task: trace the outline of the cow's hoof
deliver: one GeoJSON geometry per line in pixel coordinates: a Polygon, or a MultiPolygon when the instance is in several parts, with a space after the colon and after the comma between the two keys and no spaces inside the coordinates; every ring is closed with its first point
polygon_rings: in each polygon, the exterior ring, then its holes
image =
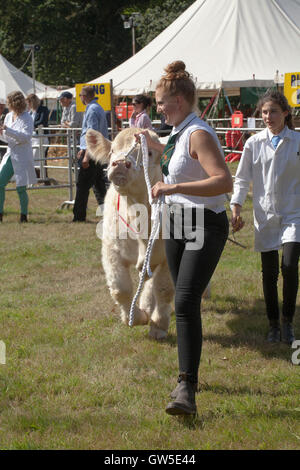
{"type": "Polygon", "coordinates": [[[141,309],[137,307],[135,307],[133,322],[132,326],[140,325],[144,325],[148,324],[149,320],[149,316],[147,315],[146,311],[141,309]]]}
{"type": "Polygon", "coordinates": [[[150,327],[149,336],[157,340],[162,340],[166,338],[167,336],[167,331],[163,330],[159,328],[154,324],[152,323],[150,327]]]}

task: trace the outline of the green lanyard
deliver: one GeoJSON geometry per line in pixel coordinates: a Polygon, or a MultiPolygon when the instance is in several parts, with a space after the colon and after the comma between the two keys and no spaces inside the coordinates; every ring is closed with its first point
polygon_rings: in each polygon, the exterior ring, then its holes
{"type": "Polygon", "coordinates": [[[169,173],[168,168],[170,160],[175,149],[175,142],[177,137],[179,133],[178,133],[169,137],[168,141],[165,147],[164,148],[163,153],[160,159],[160,163],[162,170],[163,174],[167,177],[169,173]]]}

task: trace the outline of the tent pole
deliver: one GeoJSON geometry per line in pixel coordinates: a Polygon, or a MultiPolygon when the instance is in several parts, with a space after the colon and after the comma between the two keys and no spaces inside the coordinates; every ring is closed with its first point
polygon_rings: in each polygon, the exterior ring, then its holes
{"type": "Polygon", "coordinates": [[[34,95],[36,93],[35,80],[35,63],[34,50],[34,46],[32,49],[32,71],[33,87],[33,91],[34,95]]]}
{"type": "Polygon", "coordinates": [[[223,90],[225,98],[229,108],[231,114],[232,116],[233,112],[230,102],[230,101],[226,93],[225,94],[225,90],[223,90]]]}
{"type": "Polygon", "coordinates": [[[110,80],[110,87],[111,105],[111,114],[110,112],[111,118],[111,140],[113,140],[115,136],[116,132],[115,126],[114,111],[114,102],[113,85],[113,80],[110,80]]]}
{"type": "Polygon", "coordinates": [[[209,112],[209,116],[208,116],[209,118],[212,112],[212,118],[214,117],[215,111],[218,103],[221,90],[221,87],[220,87],[217,93],[217,97],[213,104],[213,105],[210,110],[209,112]]]}
{"type": "Polygon", "coordinates": [[[213,103],[217,95],[217,94],[216,92],[214,96],[213,96],[203,112],[201,116],[201,119],[203,119],[206,113],[210,107],[213,103]]]}

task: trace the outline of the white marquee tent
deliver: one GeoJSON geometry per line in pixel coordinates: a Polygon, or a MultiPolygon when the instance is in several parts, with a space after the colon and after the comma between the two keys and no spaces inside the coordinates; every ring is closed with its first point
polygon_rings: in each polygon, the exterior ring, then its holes
{"type": "Polygon", "coordinates": [[[175,60],[183,60],[196,81],[198,90],[206,91],[221,88],[271,86],[276,76],[279,83],[283,83],[284,73],[300,71],[300,0],[197,0],[179,17],[159,35],[135,55],[111,71],[89,82],[94,83],[113,81],[115,95],[133,95],[139,93],[153,91],[166,65],[175,60]]]}
{"type": "MultiPolygon", "coordinates": [[[[20,70],[15,67],[0,54],[0,99],[5,101],[8,93],[18,90],[23,92],[25,96],[33,92],[33,82],[32,78],[24,73],[20,70]]],[[[37,81],[35,81],[36,94],[41,98],[56,98],[59,93],[56,89],[49,87],[37,81]]]]}

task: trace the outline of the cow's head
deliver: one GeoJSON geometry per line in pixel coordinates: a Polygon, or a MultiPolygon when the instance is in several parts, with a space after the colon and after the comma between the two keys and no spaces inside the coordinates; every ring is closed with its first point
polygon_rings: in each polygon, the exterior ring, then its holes
{"type": "MultiPolygon", "coordinates": [[[[121,130],[112,143],[108,140],[100,133],[91,129],[87,130],[86,139],[88,152],[94,160],[108,165],[107,175],[109,180],[113,183],[117,191],[121,193],[125,193],[129,190],[139,189],[140,184],[144,184],[142,162],[142,153],[140,144],[137,143],[134,135],[139,133],[142,129],[131,128],[121,130]]],[[[159,165],[159,153],[152,150],[149,153],[149,170],[150,180],[155,182],[161,179],[159,165]]],[[[152,137],[159,140],[155,132],[149,131],[152,137]]]]}

